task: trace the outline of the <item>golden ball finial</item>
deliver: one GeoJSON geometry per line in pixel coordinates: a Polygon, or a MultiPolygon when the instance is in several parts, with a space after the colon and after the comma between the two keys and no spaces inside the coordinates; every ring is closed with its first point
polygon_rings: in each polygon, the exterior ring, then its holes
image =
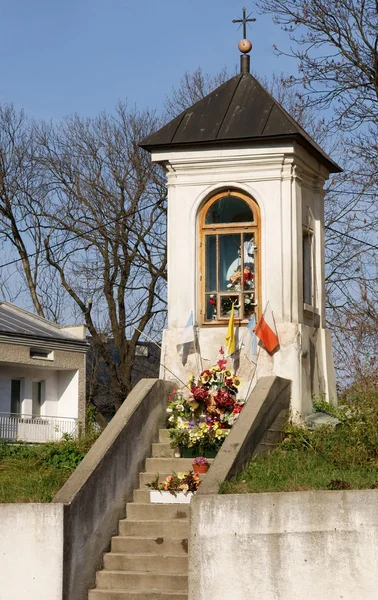
{"type": "Polygon", "coordinates": [[[245,54],[251,51],[252,47],[252,43],[247,39],[243,39],[239,42],[238,46],[239,50],[243,53],[245,54]]]}

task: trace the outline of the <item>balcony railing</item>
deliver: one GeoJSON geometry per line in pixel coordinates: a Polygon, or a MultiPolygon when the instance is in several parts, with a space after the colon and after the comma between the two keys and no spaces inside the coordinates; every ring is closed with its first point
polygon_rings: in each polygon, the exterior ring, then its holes
{"type": "Polygon", "coordinates": [[[68,434],[76,438],[78,431],[78,420],[73,418],[43,416],[23,415],[4,413],[0,413],[0,439],[5,439],[11,441],[24,441],[32,443],[37,443],[51,441],[58,441],[62,438],[63,434],[68,434]]]}

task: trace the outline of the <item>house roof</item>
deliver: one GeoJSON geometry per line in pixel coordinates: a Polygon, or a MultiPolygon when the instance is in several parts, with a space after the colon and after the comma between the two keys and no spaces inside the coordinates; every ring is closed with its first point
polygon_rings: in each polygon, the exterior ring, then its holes
{"type": "Polygon", "coordinates": [[[186,110],[156,132],[142,140],[140,146],[148,151],[186,147],[211,146],[240,143],[257,143],[293,139],[303,146],[332,172],[341,172],[342,170],[264,88],[250,73],[243,73],[233,77],[191,107],[186,110]]]}
{"type": "Polygon", "coordinates": [[[28,338],[33,340],[48,341],[55,341],[77,345],[87,345],[86,341],[66,331],[65,328],[7,302],[0,302],[0,336],[23,338],[28,338]]]}

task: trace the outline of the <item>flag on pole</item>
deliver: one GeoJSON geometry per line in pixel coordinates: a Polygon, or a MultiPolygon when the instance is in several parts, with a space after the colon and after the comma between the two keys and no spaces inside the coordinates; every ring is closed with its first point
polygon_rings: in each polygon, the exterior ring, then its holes
{"type": "Polygon", "coordinates": [[[256,318],[255,314],[253,314],[247,326],[246,331],[246,342],[245,347],[246,345],[247,350],[246,354],[249,354],[253,356],[257,356],[257,338],[254,332],[256,325],[256,318]]]}
{"type": "Polygon", "coordinates": [[[254,331],[256,335],[261,341],[265,347],[268,352],[271,353],[276,349],[279,344],[279,341],[276,327],[272,311],[268,301],[264,312],[259,319],[254,331]]]}
{"type": "Polygon", "coordinates": [[[185,346],[190,343],[194,343],[195,339],[194,327],[193,314],[193,310],[191,312],[186,325],[181,335],[180,342],[178,345],[178,350],[179,354],[184,354],[185,346]]]}
{"type": "Polygon", "coordinates": [[[234,303],[232,303],[232,305],[230,317],[227,331],[226,336],[226,344],[227,352],[229,356],[233,354],[235,351],[235,338],[234,315],[234,303]]]}

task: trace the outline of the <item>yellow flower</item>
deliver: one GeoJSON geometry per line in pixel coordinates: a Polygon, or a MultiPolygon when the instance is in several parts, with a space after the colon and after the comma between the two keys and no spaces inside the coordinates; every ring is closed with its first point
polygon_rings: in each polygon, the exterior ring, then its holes
{"type": "Polygon", "coordinates": [[[208,383],[208,382],[210,378],[208,374],[206,373],[200,377],[201,382],[205,384],[208,383]]]}
{"type": "Polygon", "coordinates": [[[230,370],[225,370],[224,373],[226,379],[229,379],[233,377],[234,375],[234,373],[230,370]]]}
{"type": "Polygon", "coordinates": [[[214,365],[216,366],[211,367],[211,369],[210,369],[212,373],[216,373],[220,371],[220,369],[218,365],[214,365]]]}
{"type": "Polygon", "coordinates": [[[179,472],[178,474],[177,472],[177,477],[182,480],[186,475],[186,473],[184,472],[179,472]]]}
{"type": "Polygon", "coordinates": [[[188,399],[188,403],[190,407],[194,410],[196,410],[199,406],[199,404],[194,398],[189,400],[188,399]]]}
{"type": "Polygon", "coordinates": [[[240,378],[236,377],[234,377],[233,382],[233,386],[237,388],[240,387],[241,383],[242,383],[240,378]]]}

